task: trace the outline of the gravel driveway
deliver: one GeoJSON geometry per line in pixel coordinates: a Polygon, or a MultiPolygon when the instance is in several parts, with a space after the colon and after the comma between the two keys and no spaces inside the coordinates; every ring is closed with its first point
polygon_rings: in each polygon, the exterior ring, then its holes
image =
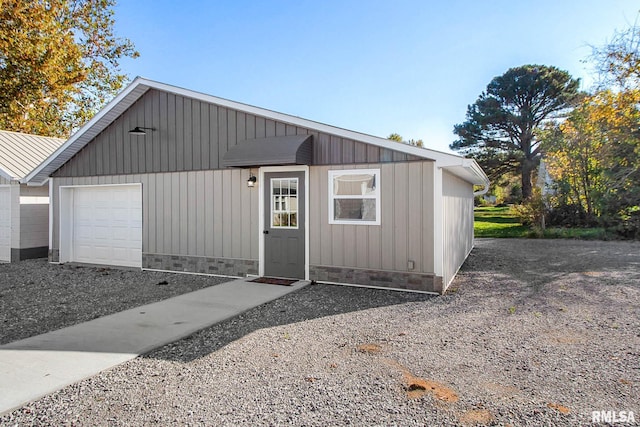
{"type": "MultiPolygon", "coordinates": [[[[1,425],[320,425],[592,425],[592,411],[633,411],[637,424],[640,418],[640,243],[555,240],[479,239],[473,252],[456,279],[452,291],[441,297],[379,290],[322,285],[308,287],[64,389],[0,418],[1,425]]],[[[17,280],[0,265],[2,302],[9,282],[17,280]]],[[[28,265],[35,275],[50,268],[37,262],[28,265]]],[[[40,281],[24,284],[35,296],[40,281]]],[[[11,326],[21,318],[4,317],[5,325],[11,326]]],[[[86,295],[76,301],[67,300],[70,307],[87,299],[86,295]]]]}
{"type": "Polygon", "coordinates": [[[38,259],[0,265],[0,345],[65,327],[149,303],[158,301],[228,281],[228,278],[146,271],[135,269],[101,268],[80,266],[50,264],[44,259],[38,259]]]}

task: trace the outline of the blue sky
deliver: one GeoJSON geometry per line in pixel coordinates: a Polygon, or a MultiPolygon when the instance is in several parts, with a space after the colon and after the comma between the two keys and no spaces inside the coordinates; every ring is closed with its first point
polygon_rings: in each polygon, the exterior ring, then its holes
{"type": "Polygon", "coordinates": [[[602,46],[616,31],[627,28],[636,21],[640,7],[638,0],[396,0],[390,1],[308,0],[212,0],[206,1],[120,0],[115,8],[116,34],[131,39],[141,54],[138,59],[121,61],[122,70],[131,77],[139,76],[233,100],[361,132],[383,137],[395,132],[407,139],[422,139],[428,148],[445,151],[454,139],[453,126],[464,121],[467,105],[473,103],[491,80],[511,67],[532,63],[556,66],[583,80],[583,90],[592,83],[590,65],[583,62],[591,54],[591,46],[602,46]]]}

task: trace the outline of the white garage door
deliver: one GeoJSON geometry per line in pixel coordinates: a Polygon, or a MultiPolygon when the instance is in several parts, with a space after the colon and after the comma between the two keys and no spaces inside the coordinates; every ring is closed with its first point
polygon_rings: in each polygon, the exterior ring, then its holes
{"type": "Polygon", "coordinates": [[[102,186],[78,188],[73,189],[72,261],[87,263],[137,267],[142,267],[142,209],[141,186],[135,186],[102,186]]]}
{"type": "Polygon", "coordinates": [[[11,195],[9,187],[0,187],[0,261],[10,261],[11,257],[11,195]]]}

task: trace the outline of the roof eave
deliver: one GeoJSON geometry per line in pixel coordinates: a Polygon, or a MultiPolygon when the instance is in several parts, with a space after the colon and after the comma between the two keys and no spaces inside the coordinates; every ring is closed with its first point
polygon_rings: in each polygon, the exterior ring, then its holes
{"type": "Polygon", "coordinates": [[[462,179],[472,184],[484,186],[486,189],[490,184],[490,180],[476,161],[472,159],[463,158],[460,163],[442,167],[462,179]]]}
{"type": "Polygon", "coordinates": [[[7,179],[5,180],[13,181],[17,181],[19,178],[13,176],[7,171],[0,167],[0,177],[7,179]]]}
{"type": "Polygon", "coordinates": [[[97,135],[101,132],[126,109],[128,108],[150,88],[143,83],[147,80],[138,77],[130,84],[73,135],[43,162],[24,178],[20,182],[32,185],[44,185],[48,179],[49,175],[59,168],[97,135]],[[122,105],[122,112],[118,106],[124,101],[129,101],[122,105]],[[77,151],[72,149],[78,147],[77,151]]]}
{"type": "Polygon", "coordinates": [[[140,98],[150,89],[172,93],[265,117],[273,120],[311,129],[320,132],[332,134],[345,138],[400,152],[421,158],[435,161],[439,167],[446,167],[460,165],[467,159],[461,156],[413,146],[378,137],[341,128],[262,108],[240,103],[194,91],[150,80],[137,76],[128,86],[73,135],[64,144],[21,181],[33,185],[43,184],[52,173],[60,167],[101,132],[114,120],[140,98]]]}

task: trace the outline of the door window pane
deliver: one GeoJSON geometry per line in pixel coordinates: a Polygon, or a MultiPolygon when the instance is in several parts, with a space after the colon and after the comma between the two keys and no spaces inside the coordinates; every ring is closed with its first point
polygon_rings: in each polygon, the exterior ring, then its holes
{"type": "Polygon", "coordinates": [[[298,228],[297,218],[298,208],[298,178],[273,178],[271,181],[271,228],[298,228]]]}

